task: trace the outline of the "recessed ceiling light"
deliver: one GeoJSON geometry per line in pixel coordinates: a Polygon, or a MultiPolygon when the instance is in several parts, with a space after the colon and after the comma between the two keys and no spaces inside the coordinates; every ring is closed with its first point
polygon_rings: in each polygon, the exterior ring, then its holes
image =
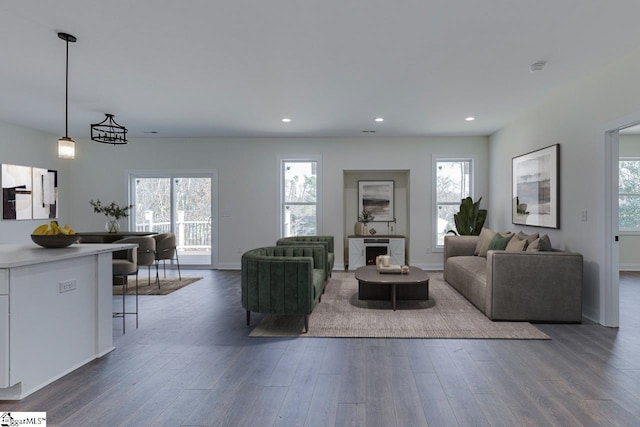
{"type": "Polygon", "coordinates": [[[474,121],[475,119],[475,117],[470,116],[464,119],[467,121],[474,121]]]}
{"type": "Polygon", "coordinates": [[[287,123],[291,122],[292,120],[290,118],[286,117],[284,118],[282,118],[282,122],[287,123]]]}
{"type": "Polygon", "coordinates": [[[377,122],[383,122],[384,120],[384,118],[382,117],[376,117],[375,120],[377,122]]]}
{"type": "Polygon", "coordinates": [[[542,70],[546,64],[546,61],[539,61],[532,64],[531,64],[529,68],[531,73],[542,71],[542,70]]]}

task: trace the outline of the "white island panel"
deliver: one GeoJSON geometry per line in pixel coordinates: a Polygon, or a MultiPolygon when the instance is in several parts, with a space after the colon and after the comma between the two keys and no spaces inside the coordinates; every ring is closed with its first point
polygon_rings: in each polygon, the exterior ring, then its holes
{"type": "Polygon", "coordinates": [[[92,360],[113,350],[112,327],[112,252],[137,246],[113,244],[101,245],[73,245],[69,248],[49,249],[26,245],[0,245],[0,399],[21,399],[92,360]]]}

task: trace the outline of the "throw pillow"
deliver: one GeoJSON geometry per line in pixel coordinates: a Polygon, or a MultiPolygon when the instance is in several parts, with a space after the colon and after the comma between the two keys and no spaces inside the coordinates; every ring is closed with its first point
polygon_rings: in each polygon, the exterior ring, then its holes
{"type": "Polygon", "coordinates": [[[526,239],[528,243],[529,244],[530,244],[534,241],[539,238],[539,233],[537,233],[537,232],[530,235],[525,234],[525,233],[521,231],[518,233],[518,237],[522,240],[522,239],[526,239]]]}
{"type": "Polygon", "coordinates": [[[545,234],[546,235],[541,236],[539,240],[540,240],[540,244],[539,249],[541,251],[552,251],[552,247],[550,241],[549,236],[545,234]]]}
{"type": "Polygon", "coordinates": [[[527,246],[526,251],[530,251],[532,252],[541,250],[540,249],[540,239],[538,238],[532,242],[527,246]]]}
{"type": "Polygon", "coordinates": [[[524,251],[526,248],[528,244],[527,238],[523,239],[519,238],[519,235],[514,235],[511,239],[507,245],[505,249],[507,251],[524,251]]]}
{"type": "Polygon", "coordinates": [[[474,255],[486,257],[486,253],[488,249],[489,244],[491,240],[497,233],[488,228],[483,228],[479,236],[478,242],[474,251],[474,255]]]}
{"type": "Polygon", "coordinates": [[[489,243],[488,250],[505,250],[508,244],[512,237],[511,233],[505,236],[504,236],[500,234],[496,234],[489,243]]]}

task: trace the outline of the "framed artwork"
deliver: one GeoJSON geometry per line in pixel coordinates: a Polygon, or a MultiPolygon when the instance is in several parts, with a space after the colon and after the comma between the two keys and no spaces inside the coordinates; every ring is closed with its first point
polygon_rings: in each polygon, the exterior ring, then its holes
{"type": "Polygon", "coordinates": [[[386,180],[384,181],[358,181],[358,216],[364,209],[373,215],[373,222],[381,222],[394,221],[394,180],[386,180]]]}
{"type": "Polygon", "coordinates": [[[32,168],[33,176],[33,181],[32,185],[33,189],[33,219],[50,219],[57,218],[57,193],[58,189],[57,178],[57,171],[39,168],[32,168]]]}
{"type": "Polygon", "coordinates": [[[2,164],[2,220],[52,219],[57,217],[58,194],[57,171],[18,165],[2,164]]]}
{"type": "Polygon", "coordinates": [[[559,143],[542,149],[513,158],[512,169],[512,223],[533,226],[552,228],[559,228],[559,143]]]}

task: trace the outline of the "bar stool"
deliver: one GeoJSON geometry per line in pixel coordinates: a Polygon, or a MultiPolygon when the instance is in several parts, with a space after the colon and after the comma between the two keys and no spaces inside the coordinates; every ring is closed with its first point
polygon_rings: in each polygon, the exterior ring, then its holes
{"type": "MultiPolygon", "coordinates": [[[[122,293],[122,312],[113,312],[113,317],[115,318],[122,317],[123,325],[123,335],[125,332],[125,316],[128,314],[133,314],[136,318],[136,328],[138,328],[138,276],[137,253],[137,249],[134,248],[121,251],[117,251],[113,253],[112,268],[112,272],[115,286],[115,279],[121,279],[123,288],[122,293]],[[128,276],[134,274],[136,275],[135,294],[135,312],[126,312],[126,297],[128,285],[128,276]]],[[[117,241],[117,243],[130,243],[132,242],[117,241]]]]}

